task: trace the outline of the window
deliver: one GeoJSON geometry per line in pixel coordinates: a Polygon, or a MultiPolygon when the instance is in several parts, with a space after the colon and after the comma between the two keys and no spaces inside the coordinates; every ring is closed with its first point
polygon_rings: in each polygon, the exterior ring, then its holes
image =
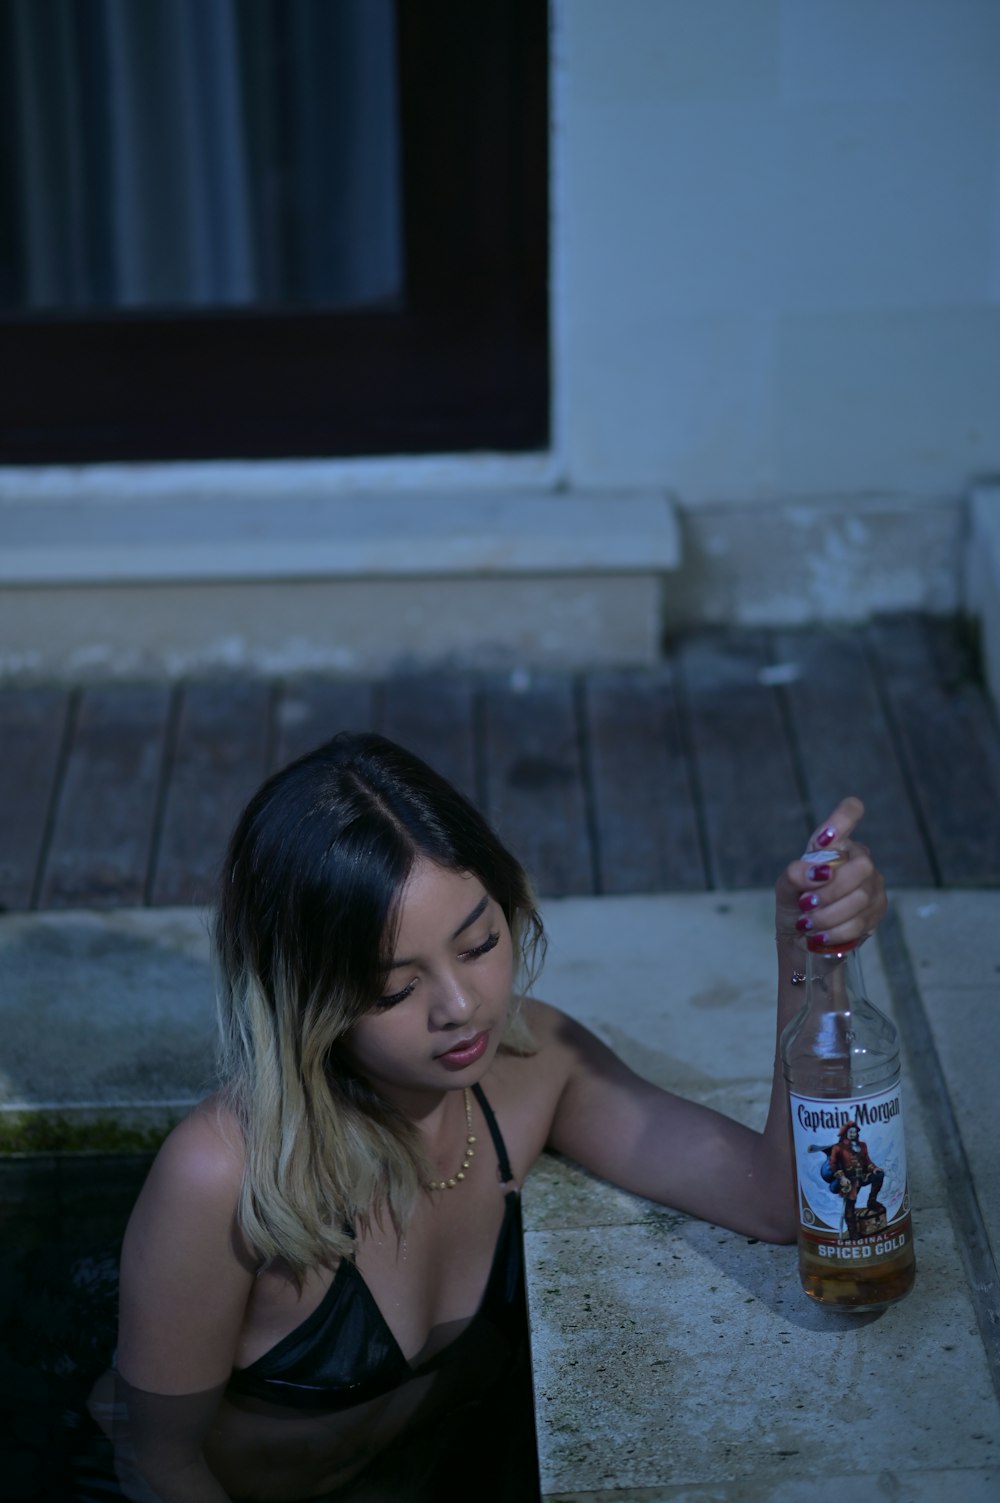
{"type": "Polygon", "coordinates": [[[547,260],[547,18],[545,0],[145,0],[0,0],[0,221],[0,323],[7,387],[0,408],[0,456],[9,463],[380,454],[543,447],[548,439],[547,260]]]}

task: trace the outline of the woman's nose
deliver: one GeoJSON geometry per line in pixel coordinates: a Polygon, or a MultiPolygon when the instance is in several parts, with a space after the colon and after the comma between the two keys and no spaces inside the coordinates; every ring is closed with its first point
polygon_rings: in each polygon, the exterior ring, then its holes
{"type": "Polygon", "coordinates": [[[440,1026],[449,1026],[466,1022],[475,1013],[475,1006],[457,976],[448,975],[442,978],[435,992],[433,1020],[440,1026]]]}

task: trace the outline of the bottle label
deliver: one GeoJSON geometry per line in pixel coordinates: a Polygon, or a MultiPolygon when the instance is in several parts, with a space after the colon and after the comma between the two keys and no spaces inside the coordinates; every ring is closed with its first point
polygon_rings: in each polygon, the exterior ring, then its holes
{"type": "Polygon", "coordinates": [[[799,1193],[801,1230],[816,1253],[834,1263],[848,1260],[871,1265],[898,1254],[908,1238],[909,1201],[900,1099],[899,1080],[888,1090],[872,1095],[838,1099],[814,1098],[789,1092],[799,1193]]]}

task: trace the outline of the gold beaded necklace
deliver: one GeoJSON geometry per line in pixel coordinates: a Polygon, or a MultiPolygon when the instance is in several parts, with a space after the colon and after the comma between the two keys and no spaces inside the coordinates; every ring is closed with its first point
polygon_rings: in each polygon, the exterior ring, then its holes
{"type": "Polygon", "coordinates": [[[476,1136],[472,1133],[472,1118],[471,1095],[470,1090],[466,1087],[463,1091],[467,1129],[465,1155],[458,1171],[450,1178],[430,1181],[426,1184],[426,1188],[433,1191],[437,1191],[452,1188],[465,1179],[466,1172],[469,1168],[475,1153],[476,1136]]]}

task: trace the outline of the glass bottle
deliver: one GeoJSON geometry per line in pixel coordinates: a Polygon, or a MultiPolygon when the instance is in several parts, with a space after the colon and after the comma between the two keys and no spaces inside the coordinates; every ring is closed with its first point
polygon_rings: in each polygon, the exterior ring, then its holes
{"type": "Polygon", "coordinates": [[[808,941],[804,1007],[782,1032],[781,1055],[789,1095],[799,1203],[799,1272],[806,1295],[829,1308],[859,1312],[877,1310],[905,1296],[914,1285],[915,1263],[900,1102],[899,1042],[896,1027],[865,995],[857,943],[837,949],[813,939],[808,941]]]}

